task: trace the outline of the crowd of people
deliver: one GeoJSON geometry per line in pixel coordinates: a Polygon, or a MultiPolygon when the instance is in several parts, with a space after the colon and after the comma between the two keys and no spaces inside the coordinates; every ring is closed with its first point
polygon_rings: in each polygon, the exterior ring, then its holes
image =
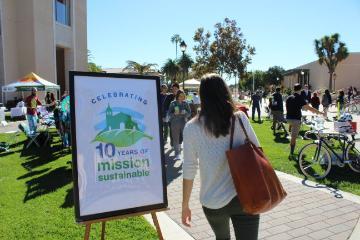
{"type": "Polygon", "coordinates": [[[161,89],[160,98],[162,111],[163,131],[163,139],[166,144],[169,135],[170,139],[170,145],[174,148],[175,156],[174,160],[180,160],[181,149],[181,145],[183,141],[183,130],[187,121],[189,120],[191,116],[194,116],[196,112],[200,105],[200,101],[197,93],[194,93],[191,103],[187,101],[185,92],[181,90],[178,83],[171,84],[170,93],[166,84],[161,85],[161,89]]]}
{"type": "MultiPolygon", "coordinates": [[[[295,84],[293,88],[293,93],[285,98],[281,93],[281,88],[277,87],[274,93],[270,96],[268,108],[270,109],[273,120],[272,128],[274,136],[276,134],[276,130],[283,128],[286,137],[288,134],[286,127],[285,129],[284,123],[289,123],[289,131],[291,136],[290,145],[290,150],[289,159],[294,159],[294,151],[301,124],[302,116],[302,110],[306,110],[323,116],[328,120],[328,109],[332,104],[336,104],[338,111],[342,111],[344,108],[347,101],[349,102],[359,94],[355,87],[349,87],[346,99],[345,92],[346,91],[340,90],[334,102],[334,100],[328,89],[325,90],[320,101],[319,91],[315,91],[312,93],[308,85],[301,86],[300,84],[295,84]],[[286,117],[284,119],[284,103],[285,101],[286,117]],[[323,110],[319,112],[321,104],[323,110]]],[[[260,112],[261,101],[258,100],[260,95],[259,90],[257,93],[251,96],[252,110],[253,108],[252,118],[254,121],[254,109],[259,109],[260,112]]]]}

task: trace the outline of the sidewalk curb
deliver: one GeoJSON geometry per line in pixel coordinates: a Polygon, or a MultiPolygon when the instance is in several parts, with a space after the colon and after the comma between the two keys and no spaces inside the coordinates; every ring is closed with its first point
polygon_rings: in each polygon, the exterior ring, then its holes
{"type": "Polygon", "coordinates": [[[358,196],[354,194],[346,192],[336,189],[329,187],[323,184],[318,183],[308,180],[303,179],[286,173],[279,171],[275,171],[277,175],[286,179],[297,183],[306,186],[316,188],[321,191],[329,194],[340,195],[345,199],[351,201],[355,203],[360,204],[360,196],[358,196]],[[304,181],[306,181],[306,185],[303,184],[304,181]]]}
{"type": "Polygon", "coordinates": [[[349,240],[356,240],[360,239],[360,217],[359,219],[350,236],[348,239],[349,240]]]}
{"type": "MultiPolygon", "coordinates": [[[[184,240],[194,240],[194,238],[188,233],[183,229],[174,221],[164,212],[157,212],[156,214],[158,219],[163,236],[165,240],[179,239],[184,240]]],[[[154,228],[154,225],[152,219],[151,214],[147,214],[143,216],[154,228]]]]}
{"type": "MultiPolygon", "coordinates": [[[[360,204],[360,196],[350,193],[335,189],[322,184],[317,183],[309,180],[306,180],[306,184],[310,187],[316,187],[321,191],[330,194],[336,195],[340,195],[345,199],[351,201],[355,203],[360,204]]],[[[304,179],[279,171],[275,171],[277,175],[286,179],[303,185],[304,179]]],[[[349,237],[346,239],[351,240],[359,240],[360,238],[360,216],[359,214],[359,218],[349,237]]]]}

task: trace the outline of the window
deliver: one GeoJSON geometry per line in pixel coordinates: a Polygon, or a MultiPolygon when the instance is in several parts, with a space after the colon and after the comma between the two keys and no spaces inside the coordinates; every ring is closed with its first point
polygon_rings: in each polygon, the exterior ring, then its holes
{"type": "Polygon", "coordinates": [[[55,0],[55,13],[56,21],[62,24],[70,26],[70,0],[55,0]]]}

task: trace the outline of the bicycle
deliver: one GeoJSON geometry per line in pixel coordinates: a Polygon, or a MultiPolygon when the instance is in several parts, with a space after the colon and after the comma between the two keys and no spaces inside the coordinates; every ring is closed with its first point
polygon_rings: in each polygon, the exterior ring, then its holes
{"type": "Polygon", "coordinates": [[[349,138],[347,135],[340,133],[324,133],[320,132],[325,129],[319,130],[312,130],[317,132],[317,140],[304,146],[300,151],[298,158],[300,169],[304,175],[308,177],[312,177],[316,179],[322,179],[326,177],[329,173],[331,169],[333,162],[340,167],[344,167],[347,163],[354,172],[360,173],[360,150],[355,146],[356,142],[360,142],[360,139],[349,138]],[[335,146],[333,140],[340,144],[342,153],[340,155],[334,150],[335,146]]]}
{"type": "Polygon", "coordinates": [[[351,102],[346,104],[344,108],[344,112],[348,113],[352,113],[355,114],[359,113],[360,108],[358,99],[357,101],[351,101],[351,102]]]}

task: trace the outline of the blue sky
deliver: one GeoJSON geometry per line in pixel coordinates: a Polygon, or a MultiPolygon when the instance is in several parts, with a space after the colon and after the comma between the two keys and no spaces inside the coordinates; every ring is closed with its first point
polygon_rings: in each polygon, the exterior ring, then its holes
{"type": "Polygon", "coordinates": [[[350,52],[360,52],[360,0],[253,0],[249,1],[237,0],[184,0],[180,1],[160,0],[88,0],[88,48],[92,53],[95,62],[105,68],[110,67],[125,67],[127,59],[140,62],[157,63],[160,67],[169,58],[175,58],[175,47],[170,41],[171,36],[177,33],[184,39],[188,46],[187,52],[195,58],[192,48],[194,44],[192,38],[196,29],[202,27],[213,32],[214,24],[222,20],[226,17],[236,20],[249,44],[255,46],[257,52],[248,70],[266,70],[271,66],[278,65],[289,69],[317,59],[314,50],[313,40],[336,32],[340,33],[341,38],[347,45],[350,52]]]}

